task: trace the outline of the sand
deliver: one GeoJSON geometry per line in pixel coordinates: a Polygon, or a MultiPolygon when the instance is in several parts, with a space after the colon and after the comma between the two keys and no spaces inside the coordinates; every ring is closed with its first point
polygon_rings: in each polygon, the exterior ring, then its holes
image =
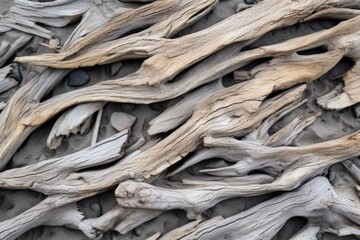
{"type": "MultiPolygon", "coordinates": [[[[303,131],[294,141],[294,145],[304,145],[336,138],[355,131],[360,128],[360,118],[356,118],[354,111],[351,107],[341,111],[325,111],[316,105],[315,99],[325,94],[335,87],[339,80],[328,81],[329,75],[323,77],[309,85],[307,90],[308,104],[296,110],[309,113],[316,112],[323,112],[317,121],[303,131]]],[[[24,166],[50,158],[64,155],[78,151],[90,145],[91,130],[82,136],[78,134],[64,139],[62,144],[57,150],[49,150],[46,145],[46,139],[55,121],[53,118],[30,135],[14,155],[6,168],[11,168],[24,166]]],[[[109,123],[111,114],[116,111],[127,112],[137,118],[131,138],[130,143],[134,142],[143,135],[146,139],[146,129],[149,121],[162,112],[165,107],[174,103],[177,99],[150,105],[142,105],[111,103],[106,105],[101,121],[99,136],[99,140],[105,139],[117,132],[109,123]]],[[[159,217],[146,223],[125,235],[121,235],[115,232],[107,232],[102,239],[145,239],[157,232],[165,233],[188,222],[183,211],[167,211],[159,217]]],[[[11,218],[40,202],[45,196],[39,193],[28,190],[0,190],[0,221],[11,218]]],[[[254,47],[276,42],[330,27],[337,23],[326,21],[317,21],[305,24],[300,24],[295,27],[273,31],[251,45],[254,47]]],[[[220,2],[215,9],[197,23],[180,32],[179,36],[188,34],[207,27],[235,13],[237,6],[243,0],[226,0],[220,2]]],[[[112,190],[78,202],[78,206],[86,218],[98,217],[108,211],[117,204],[112,190]]],[[[87,238],[82,232],[63,227],[38,227],[22,235],[19,239],[55,240],[66,239],[78,240],[87,238]]],[[[249,198],[240,198],[223,201],[207,211],[205,215],[210,217],[218,215],[229,216],[233,215],[271,197],[275,194],[249,198]]],[[[87,86],[109,78],[118,78],[134,71],[140,66],[141,61],[123,61],[123,66],[117,75],[113,77],[109,76],[106,70],[107,66],[93,67],[84,69],[90,76],[90,81],[87,86]]],[[[306,224],[306,219],[294,218],[287,223],[274,239],[279,240],[287,239],[306,224]]],[[[16,56],[30,55],[50,51],[37,43],[45,41],[38,37],[34,37],[28,44],[17,52],[16,56]]],[[[42,71],[41,67],[22,65],[21,70],[23,77],[23,83],[29,80],[34,75],[42,71]]],[[[64,42],[75,26],[75,24],[64,28],[49,28],[64,42]]],[[[50,97],[75,89],[68,86],[65,80],[51,92],[50,97]]],[[[332,70],[331,74],[337,75],[351,66],[351,62],[345,60],[332,70]]],[[[12,1],[1,0],[0,5],[0,13],[4,13],[11,5],[12,1]]],[[[319,239],[356,239],[351,237],[339,237],[329,234],[319,236],[319,239]]],[[[0,96],[0,100],[7,100],[16,89],[14,89],[8,93],[0,96]]],[[[200,165],[196,165],[183,174],[190,174],[200,168],[200,165]]],[[[10,38],[9,34],[0,35],[0,41],[10,38]]],[[[287,122],[286,118],[278,122],[276,128],[287,122]]],[[[224,78],[231,82],[231,75],[224,78]]],[[[203,163],[203,165],[211,164],[211,160],[203,163]]]]}

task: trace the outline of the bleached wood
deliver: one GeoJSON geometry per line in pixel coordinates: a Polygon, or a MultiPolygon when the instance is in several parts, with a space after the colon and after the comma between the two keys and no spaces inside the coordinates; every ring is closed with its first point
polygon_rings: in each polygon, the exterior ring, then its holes
{"type": "Polygon", "coordinates": [[[93,239],[100,239],[104,233],[111,230],[115,230],[121,234],[125,234],[143,223],[159,216],[163,211],[159,210],[143,209],[125,209],[119,206],[117,206],[112,209],[103,215],[97,218],[89,219],[83,219],[79,225],[79,228],[89,237],[93,239]]]}
{"type": "Polygon", "coordinates": [[[218,203],[224,200],[236,197],[243,196],[242,188],[246,188],[247,185],[255,184],[269,184],[270,179],[262,176],[247,176],[247,177],[227,179],[226,181],[217,180],[219,181],[184,180],[186,185],[175,186],[172,188],[165,188],[153,186],[149,184],[140,182],[128,181],[122,182],[118,187],[115,192],[119,205],[129,208],[144,208],[160,210],[185,209],[187,213],[187,218],[192,219],[199,218],[202,212],[212,207],[218,203]]]}
{"type": "MultiPolygon", "coordinates": [[[[48,137],[47,142],[47,146],[51,149],[55,149],[60,146],[61,142],[64,137],[68,137],[70,134],[74,134],[78,133],[82,134],[90,127],[92,115],[104,107],[105,103],[101,102],[97,102],[99,103],[94,103],[82,104],[68,110],[59,117],[55,123],[48,137]]],[[[94,129],[97,127],[95,125],[94,129]]]]}
{"type": "MultiPolygon", "coordinates": [[[[29,42],[32,37],[28,35],[24,34],[19,34],[19,36],[12,42],[10,42],[6,40],[2,40],[0,43],[0,67],[3,67],[6,63],[14,54],[18,49],[22,48],[25,44],[29,42]]],[[[1,29],[1,25],[0,27],[1,29]]]]}
{"type": "Polygon", "coordinates": [[[74,173],[80,170],[108,163],[117,159],[123,155],[122,148],[128,137],[128,131],[124,131],[102,141],[94,145],[77,152],[63,157],[46,160],[20,168],[9,169],[0,173],[0,188],[21,189],[33,189],[38,191],[40,190],[47,194],[51,194],[51,183],[56,184],[56,182],[66,181],[66,179],[71,179],[71,173],[74,173]],[[43,185],[44,181],[48,184],[43,185]]]}
{"type": "MultiPolygon", "coordinates": [[[[296,124],[288,124],[285,128],[281,129],[275,134],[270,137],[268,131],[273,124],[290,112],[300,106],[304,104],[307,100],[300,101],[300,99],[298,99],[286,106],[276,112],[263,121],[260,126],[253,131],[248,134],[244,137],[245,140],[267,145],[274,146],[286,145],[290,144],[292,139],[296,137],[299,132],[308,125],[312,123],[316,118],[316,116],[308,118],[308,121],[302,121],[298,116],[291,122],[296,124]]],[[[169,176],[173,176],[178,173],[189,167],[207,159],[216,158],[221,158],[227,161],[236,162],[241,159],[237,157],[239,153],[237,149],[225,147],[207,147],[197,151],[195,154],[185,161],[182,165],[172,172],[167,175],[169,176]]],[[[237,171],[232,174],[239,175],[243,175],[245,172],[237,171]]],[[[231,174],[230,169],[224,169],[226,173],[231,174]]]]}
{"type": "Polygon", "coordinates": [[[119,204],[128,207],[136,207],[156,209],[173,209],[178,208],[187,210],[189,218],[193,218],[222,200],[234,197],[259,195],[275,191],[287,191],[295,188],[305,181],[312,177],[317,175],[327,167],[338,162],[358,155],[360,150],[357,141],[360,132],[359,132],[334,140],[302,147],[268,147],[249,142],[226,138],[215,139],[210,137],[204,139],[205,144],[212,146],[220,146],[237,150],[236,156],[243,160],[236,163],[236,168],[223,168],[220,176],[232,176],[232,171],[236,171],[245,174],[253,170],[262,170],[271,169],[270,173],[278,175],[274,181],[270,183],[266,182],[264,183],[244,184],[235,182],[225,183],[217,181],[210,181],[205,185],[201,183],[196,184],[192,187],[184,189],[169,189],[161,188],[145,183],[130,181],[124,182],[120,184],[116,191],[119,204]]]}
{"type": "Polygon", "coordinates": [[[55,195],[47,198],[38,204],[29,209],[13,218],[0,222],[0,238],[4,240],[11,240],[16,239],[22,235],[25,232],[33,228],[40,226],[66,226],[71,228],[78,229],[80,222],[83,218],[82,214],[77,208],[76,204],[68,202],[72,202],[77,200],[70,197],[59,195],[55,195]]]}
{"type": "Polygon", "coordinates": [[[332,91],[317,100],[319,105],[326,109],[335,109],[340,110],[350,106],[354,105],[360,101],[359,93],[360,93],[359,77],[360,71],[360,62],[356,62],[352,69],[347,72],[343,78],[344,83],[344,87],[339,85],[332,91]]]}
{"type": "Polygon", "coordinates": [[[118,61],[122,59],[145,57],[152,51],[157,51],[162,45],[156,44],[156,40],[162,44],[165,42],[159,38],[167,36],[170,36],[192,23],[212,9],[217,0],[208,0],[194,1],[186,0],[182,1],[172,0],[159,0],[144,6],[128,11],[114,18],[97,30],[76,41],[71,47],[60,53],[56,54],[45,54],[40,56],[26,57],[18,58],[18,61],[32,62],[44,66],[60,68],[73,68],[81,66],[87,66],[114,61],[118,61]],[[131,35],[123,39],[113,40],[121,36],[134,29],[150,25],[150,27],[139,33],[131,35]],[[70,58],[74,53],[77,53],[82,50],[82,54],[78,57],[70,58]],[[152,10],[157,8],[157,12],[152,10]],[[108,42],[101,43],[103,40],[108,42]],[[93,44],[99,42],[101,44],[93,44]],[[108,52],[104,55],[104,51],[108,52]]]}
{"type": "Polygon", "coordinates": [[[202,87],[199,89],[187,94],[185,97],[173,106],[168,108],[161,114],[149,122],[149,126],[148,133],[152,135],[159,133],[168,131],[177,127],[188,120],[191,116],[193,112],[193,109],[199,101],[220,90],[224,89],[220,79],[218,82],[211,83],[207,85],[202,87]]]}
{"type": "Polygon", "coordinates": [[[238,214],[200,229],[195,233],[188,235],[180,239],[215,239],[236,238],[236,236],[241,236],[247,239],[271,239],[291,217],[297,216],[310,217],[321,217],[324,224],[328,221],[332,223],[332,219],[326,215],[331,213],[334,221],[326,231],[334,232],[341,236],[349,234],[358,234],[358,230],[355,228],[347,232],[342,230],[349,229],[352,223],[358,224],[360,215],[358,202],[348,198],[348,195],[344,195],[331,185],[326,178],[318,177],[305,184],[295,191],[283,194],[259,204],[238,214]],[[347,221],[339,221],[342,218],[347,221]],[[341,226],[335,224],[341,222],[341,226]]]}
{"type": "MultiPolygon", "coordinates": [[[[119,85],[116,81],[106,82],[83,89],[60,95],[35,106],[27,120],[23,119],[15,121],[15,117],[11,117],[13,127],[10,128],[14,133],[16,124],[22,126],[17,131],[20,135],[17,140],[11,142],[9,146],[0,151],[1,161],[7,162],[11,153],[15,151],[17,146],[23,141],[26,135],[26,131],[33,131],[33,127],[24,127],[23,124],[28,125],[39,125],[66,108],[78,103],[92,101],[113,101],[143,103],[147,103],[159,101],[178,96],[200,85],[222,76],[232,70],[242,66],[254,59],[273,55],[284,54],[301,49],[309,45],[313,46],[317,44],[322,44],[333,37],[348,33],[355,30],[358,26],[356,19],[350,19],[333,28],[309,35],[286,41],[285,42],[257,49],[246,51],[237,55],[233,55],[227,60],[223,60],[219,66],[217,61],[209,62],[210,65],[204,65],[196,71],[190,71],[190,75],[185,75],[183,80],[179,80],[172,84],[155,88],[141,85],[131,86],[134,84],[133,80],[137,79],[138,75],[126,77],[133,83],[127,83],[124,78],[119,85]],[[198,79],[198,81],[193,81],[193,79],[198,79]],[[208,71],[204,71],[205,67],[208,71]]],[[[17,108],[21,108],[22,103],[17,103],[17,108]]],[[[8,113],[1,118],[8,119],[8,113]]],[[[13,97],[15,102],[18,95],[13,97]]],[[[9,139],[5,133],[5,139],[9,139]]],[[[156,73],[156,77],[160,76],[156,73]]]]}

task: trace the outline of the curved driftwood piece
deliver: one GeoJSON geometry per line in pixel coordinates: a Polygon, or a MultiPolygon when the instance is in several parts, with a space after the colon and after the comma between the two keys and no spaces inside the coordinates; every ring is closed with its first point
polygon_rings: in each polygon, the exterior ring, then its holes
{"type": "Polygon", "coordinates": [[[15,93],[7,103],[0,116],[0,142],[1,146],[0,151],[0,169],[3,169],[9,160],[28,135],[38,127],[34,126],[27,126],[20,123],[24,113],[32,111],[33,107],[37,105],[41,100],[70,70],[55,70],[47,69],[39,75],[35,77],[20,88],[15,93]]]}
{"type": "Polygon", "coordinates": [[[83,169],[108,163],[122,156],[123,154],[122,148],[128,137],[128,131],[123,131],[94,145],[72,154],[67,155],[63,157],[42,161],[38,163],[32,164],[24,167],[11,169],[4,171],[0,173],[0,188],[21,189],[29,189],[40,190],[43,183],[46,182],[50,184],[48,190],[43,192],[47,194],[51,194],[51,183],[60,182],[65,181],[71,174],[83,169]]]}
{"type": "Polygon", "coordinates": [[[210,83],[207,85],[200,88],[189,93],[181,100],[173,106],[168,108],[162,113],[158,116],[149,122],[149,126],[148,133],[152,135],[171,130],[177,127],[188,120],[191,116],[193,112],[194,107],[196,106],[198,102],[210,95],[220,90],[222,90],[225,88],[222,84],[220,79],[218,82],[210,83]]]}
{"type": "Polygon", "coordinates": [[[79,225],[79,227],[88,237],[93,238],[100,239],[104,233],[111,230],[115,230],[121,234],[125,234],[130,231],[144,223],[160,215],[163,211],[159,210],[143,209],[125,209],[119,206],[117,206],[112,209],[103,215],[97,218],[91,219],[83,219],[79,225]]]}
{"type": "Polygon", "coordinates": [[[159,0],[144,6],[128,11],[114,18],[97,30],[76,41],[72,46],[57,54],[46,54],[38,56],[28,57],[21,57],[17,59],[18,61],[32,63],[49,67],[64,68],[73,68],[81,66],[89,66],[101,63],[107,63],[129,58],[139,58],[148,56],[150,52],[157,51],[160,46],[164,43],[161,38],[166,36],[170,36],[192,23],[211,10],[214,6],[217,0],[204,1],[206,0],[197,1],[183,0],[185,1],[169,0],[159,0]],[[150,27],[137,34],[129,35],[129,37],[120,38],[119,40],[113,40],[135,29],[151,25],[150,27]],[[82,54],[78,57],[70,58],[76,52],[78,56],[80,50],[82,54]],[[152,10],[157,8],[157,12],[152,10]],[[108,42],[101,43],[103,40],[108,42]],[[106,51],[106,55],[102,54],[106,51]]]}
{"type": "Polygon", "coordinates": [[[117,198],[119,205],[129,208],[146,208],[159,210],[186,209],[188,219],[192,219],[199,218],[202,212],[212,207],[221,201],[235,197],[244,196],[242,189],[251,184],[257,185],[264,184],[269,184],[270,177],[255,175],[254,178],[250,175],[245,177],[227,179],[226,181],[184,180],[187,185],[180,185],[181,189],[180,190],[176,184],[173,188],[165,188],[153,186],[149,184],[141,182],[127,181],[121,183],[116,190],[115,194],[117,198]]]}
{"type": "Polygon", "coordinates": [[[236,150],[239,161],[231,167],[221,169],[218,174],[214,171],[210,173],[217,175],[224,175],[229,176],[233,170],[241,175],[255,169],[271,169],[271,172],[279,174],[276,180],[270,184],[272,186],[264,186],[264,189],[271,187],[275,190],[288,190],[294,188],[309,177],[322,171],[324,168],[336,163],[353,157],[359,155],[359,149],[357,146],[357,140],[360,134],[360,130],[354,133],[335,140],[328,141],[307,146],[291,147],[268,147],[245,141],[241,141],[229,138],[214,138],[210,137],[204,138],[204,145],[211,147],[225,147],[236,150]]]}
{"type": "Polygon", "coordinates": [[[68,110],[59,117],[55,123],[48,137],[47,142],[47,146],[51,149],[55,149],[60,146],[61,142],[64,137],[68,137],[70,134],[74,134],[78,133],[82,134],[90,127],[92,115],[101,109],[102,109],[105,104],[100,102],[98,103],[91,103],[78,105],[68,110]]]}
{"type": "Polygon", "coordinates": [[[68,38],[64,44],[62,48],[63,50],[68,48],[75,44],[79,39],[84,37],[88,34],[104,25],[108,22],[113,18],[122,14],[127,11],[132,10],[133,7],[122,4],[119,1],[113,0],[109,1],[101,1],[101,3],[97,2],[94,4],[90,4],[90,6],[83,15],[80,22],[75,29],[68,38]]]}
{"type": "Polygon", "coordinates": [[[305,184],[295,191],[288,192],[259,204],[238,214],[202,228],[197,231],[180,239],[217,239],[236,238],[236,236],[241,236],[247,239],[271,239],[291,217],[297,216],[310,217],[320,217],[325,225],[327,221],[330,224],[329,229],[323,229],[326,231],[335,231],[339,236],[350,234],[359,234],[358,225],[360,222],[360,215],[358,199],[349,197],[332,186],[326,178],[318,177],[305,184]],[[334,218],[327,218],[330,213],[334,218]],[[348,221],[338,221],[345,218],[348,221]],[[352,230],[346,232],[342,230],[352,230]],[[352,227],[354,224],[357,228],[352,227]],[[340,225],[335,224],[340,222],[340,225]]]}
{"type": "Polygon", "coordinates": [[[310,21],[316,19],[322,18],[331,19],[349,19],[360,15],[360,11],[358,9],[340,8],[328,7],[324,9],[323,9],[304,19],[304,21],[310,21]]]}
{"type": "Polygon", "coordinates": [[[40,226],[66,226],[75,229],[79,229],[79,225],[83,217],[82,213],[78,210],[76,204],[72,203],[68,204],[69,202],[73,202],[77,200],[76,198],[72,199],[71,197],[59,195],[55,195],[47,198],[38,204],[15,217],[4,221],[0,222],[0,238],[4,240],[11,240],[16,239],[22,235],[25,232],[33,228],[40,226]]]}

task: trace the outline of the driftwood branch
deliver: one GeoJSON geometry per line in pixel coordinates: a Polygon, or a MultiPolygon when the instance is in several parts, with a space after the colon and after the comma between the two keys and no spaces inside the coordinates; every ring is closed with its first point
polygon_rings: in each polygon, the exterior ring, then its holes
{"type": "MultiPolygon", "coordinates": [[[[195,227],[192,233],[186,235],[173,238],[174,239],[217,239],[234,238],[238,236],[246,237],[246,239],[270,239],[276,234],[289,218],[296,216],[300,216],[312,218],[319,217],[322,219],[323,231],[332,232],[336,232],[338,235],[359,234],[357,229],[353,228],[351,223],[359,223],[358,198],[349,199],[347,195],[345,196],[330,184],[328,180],[322,177],[318,177],[305,184],[295,191],[283,194],[255,206],[238,214],[210,224],[204,224],[205,226],[195,227]],[[349,221],[348,225],[340,219],[345,219],[349,221]],[[332,218],[328,218],[328,214],[332,214],[332,218]],[[326,229],[327,223],[330,228],[326,229]],[[341,223],[339,226],[335,223],[341,223]]],[[[308,228],[304,231],[300,233],[300,236],[312,236],[319,229],[315,227],[313,228],[308,228]]]]}

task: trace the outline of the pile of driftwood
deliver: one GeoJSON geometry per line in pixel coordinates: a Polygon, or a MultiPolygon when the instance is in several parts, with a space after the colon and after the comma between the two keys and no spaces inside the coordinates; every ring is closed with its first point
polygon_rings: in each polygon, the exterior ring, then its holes
{"type": "Polygon", "coordinates": [[[0,223],[0,239],[15,239],[25,232],[40,225],[65,226],[83,231],[87,237],[100,239],[103,233],[113,230],[123,234],[169,210],[180,209],[186,210],[189,223],[168,233],[158,233],[148,239],[271,239],[291,217],[300,216],[308,218],[308,225],[290,239],[315,239],[318,232],[328,232],[340,235],[360,235],[360,202],[357,185],[360,181],[360,171],[353,159],[360,154],[360,131],[336,139],[303,146],[294,145],[292,141],[322,113],[306,114],[296,110],[307,102],[304,92],[308,84],[322,77],[346,57],[354,63],[349,70],[338,76],[342,81],[334,90],[318,98],[316,103],[324,109],[340,110],[360,103],[360,0],[265,0],[258,3],[240,2],[237,13],[202,30],[186,34],[181,32],[206,16],[218,4],[218,0],[125,0],[64,0],[44,1],[15,0],[14,5],[0,20],[0,31],[4,34],[13,32],[14,41],[0,41],[0,92],[7,92],[18,85],[19,64],[31,64],[45,67],[42,73],[18,87],[7,102],[0,102],[0,189],[31,189],[48,195],[46,199],[15,217],[0,223]],[[91,146],[72,154],[45,160],[19,168],[5,168],[14,154],[32,132],[52,118],[57,118],[47,139],[49,149],[57,149],[69,134],[83,133],[93,127],[91,146]],[[148,104],[177,99],[144,127],[146,134],[131,143],[131,128],[136,119],[125,113],[119,113],[114,118],[121,120],[113,124],[119,133],[97,142],[102,110],[107,102],[148,104]],[[112,63],[130,59],[144,59],[141,67],[135,72],[118,79],[109,80],[51,97],[46,97],[72,69],[112,63]],[[208,219],[202,213],[224,200],[232,198],[256,196],[280,191],[279,195],[230,217],[219,216],[208,219]],[[112,189],[119,205],[97,218],[85,219],[76,206],[76,202],[112,189]],[[336,24],[328,28],[319,29],[273,43],[261,44],[261,37],[274,30],[321,19],[333,19],[336,24]],[[45,38],[51,53],[17,57],[12,61],[13,54],[34,36],[45,38]],[[62,43],[48,27],[63,27],[79,21],[67,41],[62,43]],[[203,168],[196,174],[178,177],[190,167],[207,160],[218,162],[218,166],[203,168]],[[342,162],[344,167],[335,169],[335,177],[325,177],[323,173],[332,165],[342,162]],[[274,130],[274,125],[286,117],[289,121],[280,128],[274,130]],[[233,80],[224,82],[223,77],[230,74],[233,80]]]}

